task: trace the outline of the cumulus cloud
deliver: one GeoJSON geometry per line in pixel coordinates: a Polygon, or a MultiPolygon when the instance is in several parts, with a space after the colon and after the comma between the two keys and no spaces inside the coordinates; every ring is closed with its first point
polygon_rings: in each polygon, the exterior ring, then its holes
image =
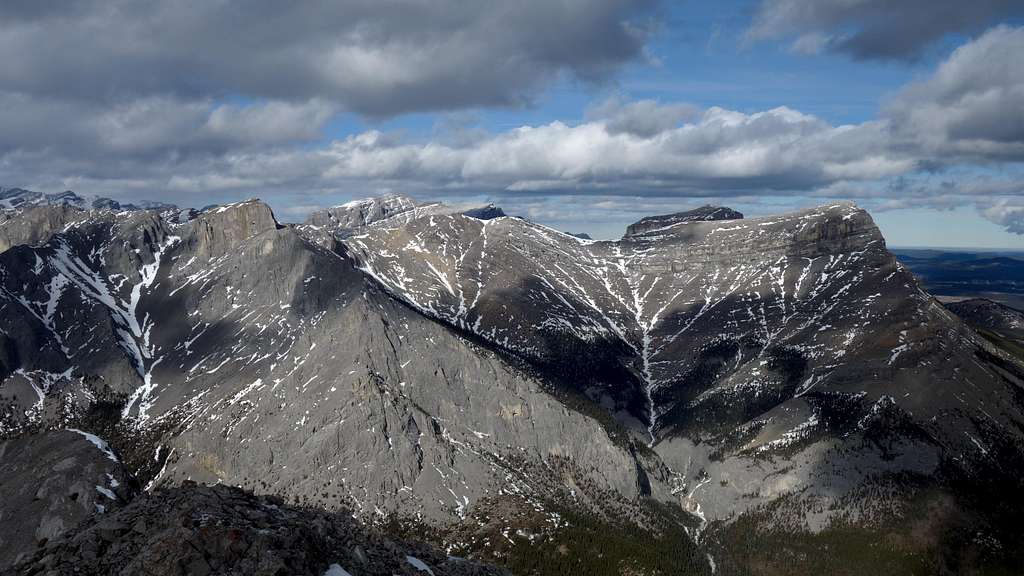
{"type": "Polygon", "coordinates": [[[213,108],[200,130],[212,136],[234,139],[243,142],[288,142],[300,140],[313,140],[322,137],[322,126],[336,113],[336,108],[327,102],[315,99],[304,103],[276,102],[245,106],[218,105],[213,108]]]}
{"type": "Polygon", "coordinates": [[[627,62],[641,57],[649,32],[646,18],[654,0],[521,0],[516,2],[443,0],[313,0],[298,8],[287,3],[226,1],[185,3],[151,0],[77,0],[57,8],[46,2],[5,2],[0,5],[0,53],[18,56],[0,59],[0,87],[9,92],[49,97],[57,93],[68,99],[112,101],[157,96],[192,101],[240,94],[265,100],[303,102],[321,98],[361,114],[386,116],[409,112],[521,103],[562,72],[587,80],[601,80],[627,62]]]}
{"type": "Polygon", "coordinates": [[[10,56],[0,60],[0,177],[5,185],[34,185],[44,187],[91,187],[91,191],[133,194],[150,186],[154,193],[238,186],[264,188],[283,182],[317,188],[325,159],[307,146],[322,137],[325,125],[342,112],[382,118],[404,113],[526,104],[556,78],[603,81],[625,64],[642,57],[651,27],[648,20],[656,0],[525,0],[517,2],[442,0],[314,0],[299,7],[279,2],[222,0],[187,4],[157,0],[75,0],[58,4],[15,0],[0,3],[0,52],[10,56]]]}
{"type": "Polygon", "coordinates": [[[792,48],[797,52],[812,53],[827,50],[844,53],[858,59],[882,59],[911,60],[917,58],[930,45],[949,34],[974,34],[1007,17],[1024,15],[1024,3],[1016,0],[762,0],[747,35],[750,40],[794,37],[792,48]]]}
{"type": "MultiPolygon", "coordinates": [[[[709,196],[809,191],[839,180],[859,181],[892,177],[913,169],[916,159],[893,153],[885,147],[886,127],[878,122],[835,127],[814,116],[783,107],[749,114],[713,106],[688,121],[647,124],[653,128],[624,130],[620,113],[571,125],[563,122],[527,126],[470,140],[409,142],[395,135],[372,130],[314,147],[277,146],[273,130],[265,130],[266,144],[223,144],[225,127],[236,124],[227,134],[240,135],[255,120],[282,114],[275,105],[209,112],[160,101],[143,105],[162,108],[163,121],[145,124],[135,106],[81,125],[70,122],[68,129],[87,137],[100,135],[95,158],[44,148],[30,153],[19,149],[2,157],[0,171],[24,175],[26,182],[61,187],[84,186],[92,192],[125,186],[125,178],[141,184],[126,187],[134,191],[147,181],[151,190],[193,195],[233,191],[251,195],[282,188],[309,190],[371,190],[382,187],[412,192],[570,192],[575,194],[709,196]],[[59,179],[60,184],[40,182],[39,173],[59,179]],[[115,157],[117,163],[90,162],[100,157],[115,157]],[[175,141],[182,147],[178,152],[168,150],[175,141]],[[210,153],[195,153],[204,146],[210,153]]],[[[314,105],[310,111],[286,109],[285,114],[320,114],[314,105]]]]}
{"type": "Polygon", "coordinates": [[[588,110],[586,115],[588,119],[603,121],[608,131],[614,134],[625,133],[648,137],[676,127],[684,121],[698,118],[700,111],[698,107],[685,103],[661,103],[651,99],[628,102],[621,97],[614,97],[606,100],[588,110]]]}
{"type": "MultiPolygon", "coordinates": [[[[277,4],[205,3],[196,15],[161,2],[148,15],[132,2],[99,12],[91,0],[77,0],[70,15],[33,2],[0,4],[0,47],[38,40],[41,29],[69,54],[65,63],[42,44],[39,53],[0,61],[0,183],[50,190],[74,189],[119,197],[148,197],[194,205],[239,196],[281,197],[281,190],[302,191],[291,214],[300,215],[331,194],[362,195],[396,191],[435,197],[494,195],[518,199],[535,215],[555,214],[558,207],[542,199],[561,193],[603,201],[601,210],[624,214],[623,205],[652,207],[634,200],[732,198],[794,195],[862,199],[879,208],[977,206],[985,217],[1015,232],[1022,178],[998,171],[1024,160],[1024,60],[1024,28],[997,27],[958,49],[931,74],[892,95],[876,120],[841,126],[785,106],[752,112],[615,96],[590,108],[579,121],[558,121],[490,133],[459,114],[448,115],[443,133],[413,138],[374,129],[324,142],[323,130],[341,110],[371,114],[514,103],[557,74],[597,79],[640,53],[645,35],[630,20],[645,3],[618,1],[524,2],[485,10],[470,2],[444,20],[420,2],[340,2],[351,19],[341,23],[331,7],[323,7],[322,21],[308,21],[309,37],[293,38],[290,22],[262,23],[277,4]],[[589,55],[580,47],[610,35],[610,44],[589,55]],[[175,43],[162,37],[156,23],[186,35],[175,43]],[[107,36],[111,21],[126,25],[117,42],[107,36]],[[58,32],[64,29],[83,46],[77,53],[58,32]],[[233,17],[243,38],[224,39],[233,17]],[[411,53],[410,38],[423,43],[421,52],[411,53]],[[409,14],[426,19],[413,31],[409,14]],[[79,77],[73,63],[98,79],[79,77]],[[991,170],[995,178],[977,178],[980,169],[991,170]],[[496,78],[521,66],[526,73],[496,78]],[[85,31],[93,31],[95,43],[84,42],[85,31]]],[[[593,209],[572,211],[596,219],[593,209]]]]}
{"type": "Polygon", "coordinates": [[[1010,199],[1004,198],[991,201],[982,202],[979,206],[979,210],[985,218],[1001,226],[1005,227],[1007,231],[1020,235],[1024,235],[1024,200],[1017,198],[1010,199]]]}
{"type": "Polygon", "coordinates": [[[621,129],[621,115],[571,126],[561,122],[512,130],[462,149],[434,143],[408,144],[393,141],[374,131],[337,141],[322,153],[333,163],[326,176],[333,178],[435,181],[439,186],[469,182],[507,190],[598,190],[621,186],[625,190],[672,190],[680,194],[718,190],[738,193],[753,190],[804,190],[841,178],[881,178],[905,172],[913,166],[912,161],[872,150],[883,136],[877,124],[833,127],[816,117],[782,107],[758,113],[747,114],[715,107],[707,110],[694,121],[670,129],[660,125],[644,134],[621,129]]]}
{"type": "Polygon", "coordinates": [[[891,124],[896,137],[904,143],[921,148],[928,154],[947,161],[968,158],[979,160],[1024,160],[1024,57],[1024,28],[997,27],[958,49],[928,78],[904,88],[886,106],[884,116],[891,124]]]}

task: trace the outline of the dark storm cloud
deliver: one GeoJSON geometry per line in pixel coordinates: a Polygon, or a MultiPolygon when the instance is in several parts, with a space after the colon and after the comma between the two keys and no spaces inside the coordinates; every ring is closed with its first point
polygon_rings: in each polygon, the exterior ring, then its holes
{"type": "Polygon", "coordinates": [[[824,49],[845,53],[859,59],[882,59],[911,60],[916,58],[931,44],[950,33],[971,34],[976,33],[1003,19],[1024,14],[1024,2],[1016,0],[763,0],[747,36],[752,39],[795,37],[793,49],[804,52],[816,52],[824,49]]]}
{"type": "Polygon", "coordinates": [[[307,2],[298,5],[274,1],[235,2],[79,1],[72,4],[16,1],[0,4],[0,53],[16,56],[0,60],[0,85],[5,91],[78,100],[113,101],[153,96],[192,100],[238,95],[263,99],[305,102],[318,97],[360,114],[385,116],[408,112],[521,103],[563,71],[585,80],[600,80],[640,55],[647,37],[645,10],[651,8],[654,0],[478,1],[354,0],[307,2]]]}

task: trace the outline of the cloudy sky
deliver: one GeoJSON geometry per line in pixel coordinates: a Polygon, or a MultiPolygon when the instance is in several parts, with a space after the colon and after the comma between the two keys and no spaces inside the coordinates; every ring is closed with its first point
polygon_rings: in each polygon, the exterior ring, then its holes
{"type": "Polygon", "coordinates": [[[756,216],[845,198],[871,210],[893,246],[970,246],[1024,248],[1024,2],[1013,0],[755,0],[743,2],[671,2],[652,0],[346,0],[298,2],[213,0],[198,2],[75,0],[60,3],[8,0],[0,3],[0,184],[50,192],[68,190],[123,199],[156,199],[191,207],[251,197],[267,200],[283,221],[300,221],[309,211],[355,198],[394,192],[459,204],[496,203],[513,213],[573,232],[613,238],[640,216],[718,202],[756,216]]]}

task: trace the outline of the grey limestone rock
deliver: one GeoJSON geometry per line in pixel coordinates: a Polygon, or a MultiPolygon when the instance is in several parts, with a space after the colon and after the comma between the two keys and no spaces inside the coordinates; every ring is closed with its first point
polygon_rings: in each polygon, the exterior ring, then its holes
{"type": "Polygon", "coordinates": [[[113,511],[131,499],[135,493],[130,477],[111,448],[94,436],[78,430],[60,430],[0,441],[0,460],[3,464],[3,473],[0,477],[0,557],[0,568],[29,557],[37,547],[59,537],[99,511],[113,511]]]}

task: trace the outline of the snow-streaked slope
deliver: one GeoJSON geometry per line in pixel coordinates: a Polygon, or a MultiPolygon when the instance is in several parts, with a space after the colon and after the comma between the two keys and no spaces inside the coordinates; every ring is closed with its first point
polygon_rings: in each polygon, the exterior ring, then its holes
{"type": "Polygon", "coordinates": [[[868,214],[850,204],[836,204],[774,217],[738,220],[734,211],[704,209],[697,219],[677,214],[636,230],[618,242],[585,241],[515,217],[482,221],[460,214],[429,214],[395,227],[367,227],[343,240],[365,271],[416,309],[523,356],[547,364],[610,362],[624,370],[585,375],[587,393],[613,407],[624,422],[642,421],[651,442],[674,435],[715,440],[751,452],[785,447],[830,425],[822,415],[838,394],[866,416],[880,398],[892,399],[898,410],[914,414],[929,432],[956,446],[973,447],[963,430],[976,434],[970,415],[984,410],[1003,427],[1020,413],[1010,390],[994,370],[975,361],[975,353],[990,348],[931,299],[886,249],[884,240],[868,214]],[[777,411],[809,404],[809,415],[791,430],[766,425],[777,411]],[[930,418],[948,413],[951,398],[968,412],[933,424],[930,418]],[[975,389],[964,382],[999,382],[975,389]]]}
{"type": "MultiPolygon", "coordinates": [[[[596,419],[568,409],[539,380],[393,298],[344,253],[323,246],[276,222],[267,205],[246,202],[209,210],[185,224],[166,220],[157,212],[101,213],[37,246],[18,246],[0,255],[0,307],[7,312],[0,327],[18,351],[2,359],[0,396],[20,391],[12,411],[0,420],[8,434],[67,424],[98,398],[121,399],[123,419],[143,438],[158,437],[152,447],[156,476],[143,482],[151,488],[188,479],[235,484],[303,499],[331,508],[346,506],[371,519],[397,513],[458,523],[481,499],[511,497],[534,509],[554,494],[571,491],[561,483],[571,477],[580,506],[597,505],[596,490],[608,491],[624,501],[638,496],[638,464],[626,438],[615,439],[596,419]],[[77,404],[65,410],[69,393],[77,390],[77,404]]],[[[669,499],[668,489],[653,488],[669,499]]]]}

